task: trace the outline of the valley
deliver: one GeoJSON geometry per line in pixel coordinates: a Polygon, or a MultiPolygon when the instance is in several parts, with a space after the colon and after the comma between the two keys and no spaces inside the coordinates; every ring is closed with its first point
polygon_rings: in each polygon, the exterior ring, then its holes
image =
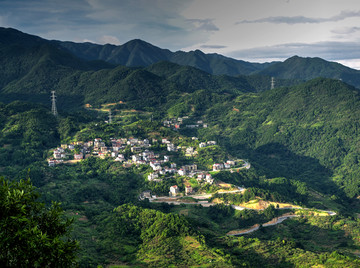
{"type": "MultiPolygon", "coordinates": [[[[178,52],[174,54],[138,40],[119,47],[50,41],[9,29],[0,28],[0,175],[4,177],[4,183],[25,180],[35,186],[45,209],[58,201],[64,211],[63,220],[73,221],[67,238],[77,240],[80,248],[76,253],[76,266],[85,267],[241,267],[359,267],[360,237],[360,162],[359,158],[360,118],[359,72],[316,58],[293,57],[285,61],[268,64],[253,64],[196,51],[186,54],[178,52]],[[51,112],[50,93],[56,91],[57,117],[51,112]],[[206,62],[200,70],[196,64],[187,64],[200,57],[206,62]],[[143,60],[128,57],[127,51],[132,52],[143,60]],[[271,77],[275,77],[276,85],[271,89],[271,77]],[[229,67],[217,69],[222,64],[229,67]],[[146,53],[152,51],[152,58],[146,53]]],[[[28,196],[25,186],[18,196],[28,196]]],[[[5,206],[5,196],[0,204],[5,206]]]]}

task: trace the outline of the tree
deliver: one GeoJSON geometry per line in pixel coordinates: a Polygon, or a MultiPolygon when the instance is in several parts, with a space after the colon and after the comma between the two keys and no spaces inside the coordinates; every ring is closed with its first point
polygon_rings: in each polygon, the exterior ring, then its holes
{"type": "Polygon", "coordinates": [[[69,230],[72,220],[67,219],[63,219],[63,212],[58,203],[53,203],[50,208],[46,208],[45,205],[37,200],[39,195],[29,179],[18,182],[12,182],[0,177],[0,267],[68,267],[74,265],[77,252],[79,248],[78,242],[68,237],[69,230]]]}

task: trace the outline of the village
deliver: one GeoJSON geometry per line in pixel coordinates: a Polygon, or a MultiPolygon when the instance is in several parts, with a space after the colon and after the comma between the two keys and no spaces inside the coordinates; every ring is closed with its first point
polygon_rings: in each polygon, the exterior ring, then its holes
{"type": "MultiPolygon", "coordinates": [[[[198,148],[203,148],[216,145],[216,141],[199,142],[197,138],[193,136],[192,140],[196,141],[196,146],[179,146],[167,138],[148,140],[150,139],[126,138],[111,138],[108,145],[100,138],[85,142],[80,141],[67,144],[61,144],[61,146],[52,150],[52,156],[47,160],[50,167],[53,167],[58,164],[69,164],[78,162],[90,157],[95,157],[103,159],[108,158],[120,163],[127,168],[133,165],[146,165],[151,168],[151,172],[146,175],[147,181],[156,183],[177,175],[195,178],[199,184],[213,184],[214,180],[210,172],[214,173],[223,170],[228,170],[232,172],[238,168],[250,168],[250,164],[242,160],[230,160],[220,163],[215,163],[207,170],[200,170],[197,165],[193,163],[182,165],[177,164],[177,155],[181,154],[188,159],[192,159],[198,155],[198,148]],[[151,150],[154,144],[157,144],[158,151],[151,150]]],[[[169,196],[186,195],[193,194],[195,190],[188,184],[184,188],[184,193],[180,193],[178,185],[174,185],[169,188],[169,196]]]]}

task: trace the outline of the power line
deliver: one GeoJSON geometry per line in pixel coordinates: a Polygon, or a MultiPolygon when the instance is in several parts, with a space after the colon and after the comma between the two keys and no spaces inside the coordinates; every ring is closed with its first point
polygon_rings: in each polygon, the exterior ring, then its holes
{"type": "Polygon", "coordinates": [[[56,100],[55,91],[51,91],[52,95],[51,94],[52,107],[51,111],[54,116],[57,116],[58,114],[56,106],[56,100]]]}
{"type": "Polygon", "coordinates": [[[274,89],[275,87],[275,78],[273,77],[271,77],[271,89],[274,89]]]}

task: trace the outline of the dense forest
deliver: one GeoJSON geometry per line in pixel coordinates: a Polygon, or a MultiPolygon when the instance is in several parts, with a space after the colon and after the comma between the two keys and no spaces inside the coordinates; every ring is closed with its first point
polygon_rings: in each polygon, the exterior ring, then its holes
{"type": "MultiPolygon", "coordinates": [[[[359,212],[360,180],[358,155],[360,111],[359,89],[340,81],[342,68],[332,69],[336,74],[316,78],[284,73],[276,79],[276,87],[269,90],[271,77],[280,65],[274,64],[252,75],[213,75],[203,70],[164,61],[142,67],[128,67],[78,58],[56,43],[20,33],[2,30],[8,38],[1,38],[0,115],[0,203],[2,215],[0,237],[7,238],[16,225],[18,238],[28,237],[32,248],[44,242],[45,252],[57,238],[58,248],[53,247],[55,255],[63,259],[65,265],[95,266],[186,267],[192,266],[217,267],[297,267],[301,266],[358,267],[360,227],[359,212]],[[85,160],[73,161],[74,152],[80,152],[80,144],[100,138],[109,148],[115,138],[146,140],[151,143],[151,151],[160,157],[168,156],[172,161],[161,166],[168,169],[175,163],[179,167],[193,165],[212,176],[213,184],[200,183],[197,178],[178,174],[171,176],[160,174],[157,182],[147,179],[153,170],[148,164],[128,164],[89,152],[85,160]],[[182,193],[191,185],[196,193],[207,195],[206,199],[197,199],[196,195],[180,196],[174,203],[154,202],[139,197],[146,191],[158,196],[169,197],[169,188],[176,184],[182,193]],[[74,148],[65,151],[69,159],[53,166],[49,164],[56,148],[72,144],[74,148]],[[230,159],[238,159],[250,165],[221,171],[212,170],[214,163],[223,163],[230,159]],[[50,90],[56,90],[59,116],[51,114],[50,90]],[[289,215],[293,216],[280,224],[268,225],[272,220],[289,215]],[[245,235],[233,236],[232,231],[259,228],[245,235]],[[49,231],[47,221],[58,226],[59,232],[49,231]],[[163,139],[174,145],[175,150],[171,151],[163,139]],[[196,153],[184,153],[186,148],[192,148],[196,153]],[[45,235],[51,232],[56,232],[51,239],[45,235]],[[203,201],[209,202],[210,206],[201,205],[203,201]],[[109,111],[114,116],[109,123],[109,111]],[[247,209],[237,210],[244,205],[247,209]],[[211,140],[211,145],[204,147],[211,140]]],[[[39,261],[29,255],[12,254],[13,240],[0,239],[7,251],[0,252],[0,262],[12,267],[20,263],[51,265],[56,259],[36,257],[39,261]]],[[[123,157],[130,159],[135,148],[125,144],[122,150],[123,157]]],[[[317,59],[312,68],[326,70],[327,63],[317,59]]],[[[290,60],[302,66],[302,60],[296,57],[290,60]]],[[[28,244],[22,244],[24,253],[28,244]]]]}

